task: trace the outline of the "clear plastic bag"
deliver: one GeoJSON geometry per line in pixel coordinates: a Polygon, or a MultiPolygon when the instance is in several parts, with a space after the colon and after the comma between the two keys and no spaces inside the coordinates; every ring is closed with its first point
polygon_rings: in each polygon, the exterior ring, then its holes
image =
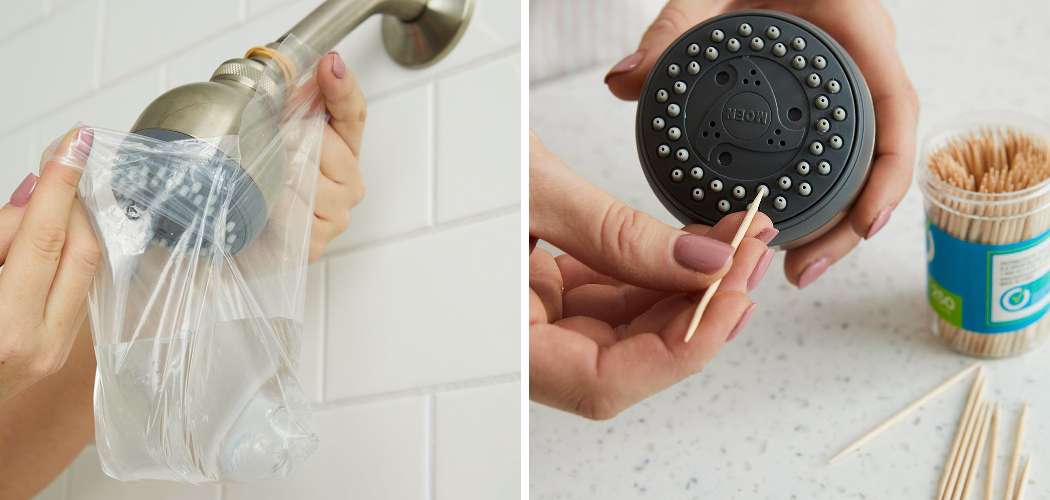
{"type": "MultiPolygon", "coordinates": [[[[165,140],[96,128],[88,159],[53,154],[52,159],[73,166],[86,164],[78,193],[104,254],[88,297],[97,363],[94,400],[97,446],[104,472],[118,480],[176,480],[197,483],[258,481],[285,476],[305,461],[318,446],[316,427],[309,405],[296,378],[304,305],[309,238],[323,132],[327,115],[313,76],[319,56],[310,50],[302,77],[278,91],[287,98],[276,108],[272,97],[254,96],[243,113],[239,134],[204,140],[165,140]],[[277,133],[261,151],[241,163],[240,145],[268,126],[277,133]]],[[[305,46],[298,45],[295,56],[303,62],[305,46]]],[[[287,39],[279,51],[296,41],[287,39]]]]}

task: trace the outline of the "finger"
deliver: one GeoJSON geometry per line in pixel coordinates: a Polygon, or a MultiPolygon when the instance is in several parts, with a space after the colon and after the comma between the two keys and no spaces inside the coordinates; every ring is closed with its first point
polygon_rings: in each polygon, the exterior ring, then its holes
{"type": "Polygon", "coordinates": [[[860,236],[853,230],[849,219],[841,221],[827,233],[816,240],[796,248],[788,250],[785,259],[785,273],[788,280],[800,288],[803,288],[811,283],[826,271],[828,267],[838,261],[856,246],[860,240],[860,236]]]}
{"type": "Polygon", "coordinates": [[[656,19],[647,30],[643,36],[636,52],[628,56],[610,70],[604,79],[610,91],[619,98],[627,100],[636,100],[650,70],[668,46],[683,33],[705,19],[714,15],[724,2],[719,2],[688,0],[670,0],[656,19]]]}
{"type": "Polygon", "coordinates": [[[549,323],[563,318],[562,307],[562,291],[563,287],[561,273],[556,262],[548,251],[541,249],[536,249],[529,257],[529,287],[531,292],[541,302],[534,307],[530,307],[530,325],[537,322],[549,323]]]}
{"type": "Polygon", "coordinates": [[[341,136],[330,125],[323,128],[323,138],[320,162],[320,173],[325,177],[336,183],[353,189],[352,197],[355,206],[363,198],[365,183],[359,168],[359,162],[341,136]]]}
{"type": "Polygon", "coordinates": [[[563,301],[564,313],[565,317],[576,316],[586,316],[596,319],[614,327],[631,322],[634,318],[650,309],[655,304],[671,295],[673,293],[627,285],[615,286],[600,284],[585,284],[564,292],[563,301]]]}
{"type": "MultiPolygon", "coordinates": [[[[82,172],[81,168],[73,168],[51,159],[43,168],[32,196],[28,204],[19,230],[16,234],[5,262],[5,271],[0,277],[0,296],[12,298],[4,306],[20,312],[20,316],[33,321],[43,317],[45,304],[61,258],[71,211],[82,172]]],[[[63,140],[58,151],[74,163],[78,161],[81,167],[91,148],[91,133],[89,128],[73,129],[63,140]]]]}
{"type": "Polygon", "coordinates": [[[593,270],[572,256],[567,254],[562,254],[555,258],[563,278],[565,291],[568,291],[582,285],[591,284],[600,284],[614,286],[623,286],[622,282],[593,270]]]}
{"type": "Polygon", "coordinates": [[[692,312],[685,308],[659,333],[639,334],[602,349],[586,335],[555,325],[536,325],[530,328],[530,398],[538,402],[577,413],[589,418],[602,419],[611,418],[627,407],[697,372],[715,354],[751,302],[746,296],[737,292],[720,292],[715,295],[699,327],[696,338],[688,344],[683,342],[683,334],[692,312]]]}
{"type": "MultiPolygon", "coordinates": [[[[672,293],[624,284],[594,271],[568,255],[561,255],[556,258],[565,280],[565,290],[563,299],[566,316],[582,315],[598,319],[615,327],[629,323],[636,317],[671,295],[672,293]]],[[[750,225],[732,261],[732,265],[721,286],[740,291],[745,290],[757,264],[767,249],[765,242],[756,238],[767,231],[775,231],[768,217],[759,211],[750,225]]],[[[731,242],[746,214],[742,212],[727,215],[714,227],[699,225],[690,225],[682,229],[694,234],[704,235],[726,242],[731,242]]],[[[665,323],[670,319],[665,317],[661,320],[665,323]]],[[[769,235],[767,241],[774,236],[769,235]]]]}
{"type": "Polygon", "coordinates": [[[84,301],[101,257],[101,251],[87,217],[79,203],[74,203],[71,209],[66,237],[57,271],[46,302],[43,320],[49,333],[56,336],[52,340],[63,346],[66,353],[71,345],[80,322],[84,301]]]}
{"type": "Polygon", "coordinates": [[[341,227],[341,231],[346,229],[349,225],[351,209],[356,205],[354,197],[349,187],[335,183],[324,177],[318,177],[317,188],[315,195],[314,214],[317,218],[330,223],[336,227],[341,227]]]}
{"type": "Polygon", "coordinates": [[[906,193],[913,175],[913,166],[916,147],[916,132],[918,112],[917,101],[912,100],[908,93],[914,94],[913,90],[905,89],[900,92],[881,98],[875,106],[877,128],[875,157],[865,187],[850,211],[850,218],[854,232],[869,239],[882,228],[889,219],[890,214],[906,193]]]}
{"type": "Polygon", "coordinates": [[[10,246],[18,230],[25,211],[23,207],[17,207],[9,203],[0,207],[0,267],[3,266],[9,251],[10,246]]]}
{"type": "Polygon", "coordinates": [[[317,76],[318,85],[324,97],[327,109],[330,115],[329,123],[332,127],[345,142],[354,156],[359,157],[363,132],[367,114],[366,100],[361,92],[355,77],[346,67],[338,53],[330,52],[319,61],[317,76]]]}
{"type": "Polygon", "coordinates": [[[534,134],[530,144],[530,234],[551,243],[598,272],[624,282],[648,288],[670,291],[694,291],[704,288],[724,273],[734,250],[727,243],[703,236],[693,235],[666,225],[648,215],[633,209],[573,172],[543,147],[534,134]]]}

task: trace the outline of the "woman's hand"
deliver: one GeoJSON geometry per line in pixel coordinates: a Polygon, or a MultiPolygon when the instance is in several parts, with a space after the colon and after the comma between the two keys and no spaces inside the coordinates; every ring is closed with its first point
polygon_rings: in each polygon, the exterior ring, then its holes
{"type": "Polygon", "coordinates": [[[771,9],[798,16],[815,24],[827,32],[842,45],[858,65],[870,89],[875,109],[877,128],[875,152],[871,173],[864,188],[844,219],[820,238],[788,251],[785,261],[787,279],[801,288],[812,282],[832,264],[848,253],[862,238],[870,239],[886,224],[893,209],[904,195],[910,183],[915,153],[918,99],[895,49],[895,30],[890,18],[877,0],[784,0],[780,1],[746,0],[670,0],[643,37],[637,51],[616,65],[606,77],[606,83],[616,96],[629,100],[636,100],[652,66],[670,43],[690,28],[711,17],[727,12],[744,9],[771,9]]]}
{"type": "Polygon", "coordinates": [[[309,253],[309,261],[313,262],[322,255],[327,244],[348,227],[351,209],[361,202],[365,193],[365,184],[359,169],[359,159],[362,137],[366,119],[366,101],[354,77],[348,70],[338,54],[330,51],[319,63],[316,78],[330,116],[324,132],[309,253]]]}
{"type": "MultiPolygon", "coordinates": [[[[87,312],[85,298],[101,255],[100,249],[84,211],[75,198],[82,171],[50,160],[43,168],[39,179],[31,173],[12,195],[9,203],[0,208],[0,296],[0,402],[42,378],[56,371],[63,365],[87,312]]],[[[92,131],[86,127],[73,130],[58,142],[55,156],[45,151],[45,158],[59,156],[78,162],[81,169],[92,145],[92,131]]]]}
{"type": "Polygon", "coordinates": [[[743,214],[729,215],[714,227],[690,226],[680,231],[630,207],[576,174],[545,148],[535,134],[530,134],[530,236],[544,240],[568,253],[556,258],[543,249],[532,250],[529,267],[530,399],[590,418],[604,419],[700,370],[730,336],[742,329],[755,308],[744,292],[756,286],[773,257],[766,245],[776,234],[768,218],[759,213],[735,255],[729,243],[742,221],[743,214]],[[723,282],[712,300],[691,343],[684,343],[685,331],[702,290],[721,277],[723,282]]]}

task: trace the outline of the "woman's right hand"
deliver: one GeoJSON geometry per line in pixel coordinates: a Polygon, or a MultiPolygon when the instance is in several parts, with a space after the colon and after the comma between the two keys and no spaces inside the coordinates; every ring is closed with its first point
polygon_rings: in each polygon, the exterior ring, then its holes
{"type": "Polygon", "coordinates": [[[68,355],[76,335],[87,315],[85,298],[102,254],[88,220],[76,196],[83,168],[92,144],[91,128],[75,128],[43,154],[45,159],[60,157],[77,164],[81,168],[73,168],[57,161],[47,161],[38,177],[31,173],[14,192],[9,203],[0,208],[0,370],[0,402],[60,368],[68,355]]]}
{"type": "Polygon", "coordinates": [[[773,256],[766,244],[777,234],[767,216],[758,213],[735,254],[729,243],[743,220],[743,213],[730,214],[713,227],[692,225],[680,230],[635,210],[578,175],[546,149],[535,134],[530,134],[529,165],[530,236],[547,241],[568,253],[556,258],[541,248],[531,252],[529,263],[530,400],[596,419],[611,418],[625,408],[699,371],[721,346],[743,328],[755,307],[745,293],[759,283],[773,256]],[[721,287],[714,295],[690,344],[684,343],[685,330],[702,291],[722,277],[721,287]]]}

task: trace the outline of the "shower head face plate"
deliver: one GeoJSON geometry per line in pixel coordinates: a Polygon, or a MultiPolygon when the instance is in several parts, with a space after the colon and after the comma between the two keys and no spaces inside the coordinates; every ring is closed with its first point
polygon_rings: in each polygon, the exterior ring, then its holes
{"type": "MultiPolygon", "coordinates": [[[[150,153],[120,153],[125,160],[120,168],[113,170],[112,189],[117,203],[128,219],[140,219],[148,215],[152,225],[152,243],[183,252],[198,252],[207,258],[224,251],[226,255],[236,254],[260,234],[266,223],[267,208],[263,195],[254,181],[237,163],[212,146],[180,133],[165,130],[149,129],[138,132],[138,136],[166,142],[191,141],[176,154],[150,153]],[[188,239],[183,236],[188,232],[196,237],[188,239]]],[[[129,144],[125,151],[142,151],[144,146],[129,144]]]]}
{"type": "Polygon", "coordinates": [[[781,232],[771,244],[787,245],[827,229],[855,198],[867,175],[874,144],[874,116],[868,89],[856,65],[832,38],[805,20],[770,11],[741,11],[717,17],[698,25],[671,44],[650,72],[639,99],[636,129],[639,155],[647,180],[664,205],[684,223],[713,224],[729,213],[743,211],[762,185],[770,189],[769,201],[760,207],[781,232]]]}

